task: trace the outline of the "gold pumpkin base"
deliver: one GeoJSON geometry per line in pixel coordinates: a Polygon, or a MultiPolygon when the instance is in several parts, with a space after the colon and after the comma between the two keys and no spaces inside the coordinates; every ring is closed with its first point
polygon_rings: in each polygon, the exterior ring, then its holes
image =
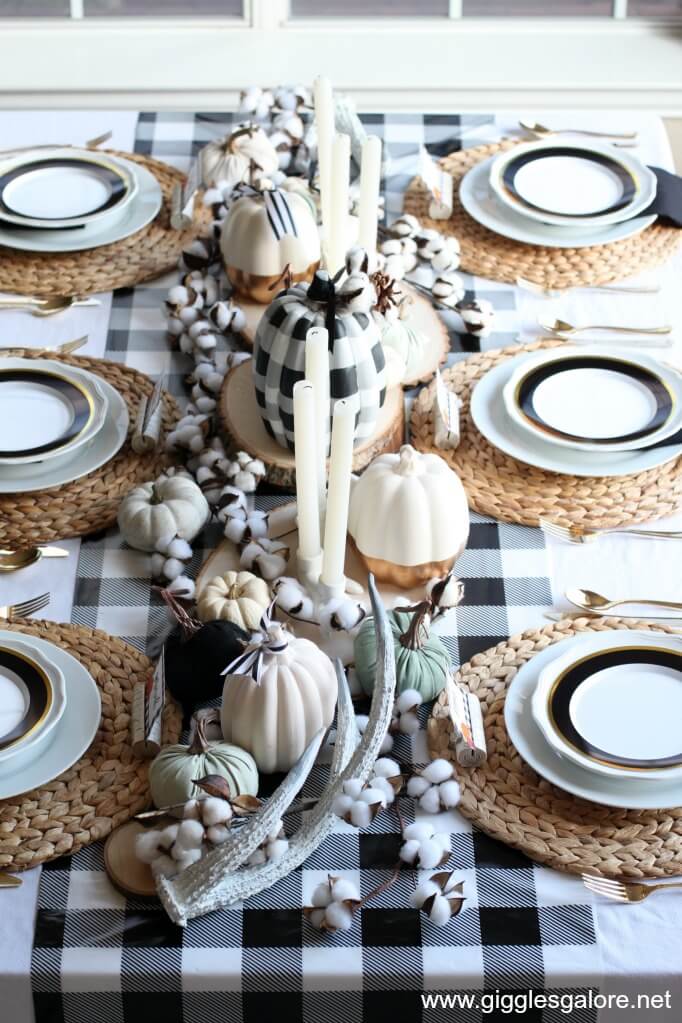
{"type": "MultiPolygon", "coordinates": [[[[275,296],[284,286],[281,274],[271,275],[260,275],[247,272],[230,265],[225,266],[227,276],[235,291],[237,296],[265,305],[269,304],[275,296]]],[[[314,261],[303,272],[291,273],[291,279],[292,283],[311,280],[319,266],[319,261],[314,261]]]]}
{"type": "Polygon", "coordinates": [[[373,574],[377,581],[397,587],[398,589],[407,590],[423,585],[432,579],[443,577],[448,573],[463,550],[463,546],[448,559],[409,566],[390,562],[382,559],[370,557],[359,550],[354,540],[349,534],[348,539],[351,545],[369,572],[373,574]]]}

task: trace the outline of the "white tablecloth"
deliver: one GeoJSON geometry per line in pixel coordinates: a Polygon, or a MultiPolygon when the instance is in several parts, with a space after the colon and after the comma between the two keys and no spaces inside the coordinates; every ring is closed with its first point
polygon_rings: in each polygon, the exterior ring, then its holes
{"type": "MultiPolygon", "coordinates": [[[[602,991],[638,993],[671,991],[672,1007],[682,1004],[682,980],[679,963],[680,932],[677,920],[682,892],[671,892],[637,907],[596,900],[595,911],[604,972],[602,991]]],[[[595,545],[580,547],[550,542],[552,584],[556,608],[569,607],[562,595],[568,586],[583,586],[615,597],[624,595],[680,597],[679,581],[682,574],[682,545],[614,536],[595,545]]],[[[518,292],[523,335],[530,338],[537,334],[536,318],[541,311],[576,322],[673,323],[677,327],[675,348],[657,353],[682,367],[682,305],[678,296],[682,257],[678,254],[667,266],[643,275],[642,281],[660,283],[661,295],[636,298],[579,291],[558,300],[543,301],[518,292]]],[[[30,984],[30,958],[39,870],[24,874],[22,888],[0,892],[0,1000],[2,1018],[15,1023],[29,1023],[33,1018],[30,984]]],[[[0,113],[0,135],[3,147],[40,142],[81,142],[110,128],[114,131],[113,145],[122,149],[132,148],[137,114],[129,112],[4,112],[0,113]]],[[[57,343],[88,332],[90,339],[84,354],[100,355],[104,350],[111,295],[100,295],[101,307],[73,311],[53,319],[35,319],[24,313],[2,312],[0,322],[0,345],[18,343],[37,347],[57,343]]],[[[559,127],[579,125],[612,130],[639,130],[641,143],[634,152],[646,162],[673,169],[670,148],[661,119],[640,113],[532,111],[533,119],[559,127]]],[[[0,605],[46,590],[52,595],[45,617],[60,621],[69,621],[79,542],[66,541],[71,554],[67,563],[44,561],[15,576],[0,577],[0,605]]],[[[606,1023],[627,1013],[627,1018],[643,1021],[680,1017],[676,1008],[651,1010],[605,1010],[600,1018],[606,1023]]],[[[496,119],[501,135],[515,131],[519,119],[507,114],[496,119]]],[[[657,526],[682,529],[681,515],[657,526]]]]}

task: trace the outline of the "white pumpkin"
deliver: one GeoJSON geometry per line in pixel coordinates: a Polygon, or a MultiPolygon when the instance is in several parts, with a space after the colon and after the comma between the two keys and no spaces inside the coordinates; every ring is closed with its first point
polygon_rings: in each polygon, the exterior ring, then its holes
{"type": "Polygon", "coordinates": [[[242,196],[233,203],[223,224],[220,243],[227,274],[236,291],[243,296],[262,303],[270,302],[274,294],[272,287],[289,263],[293,281],[309,280],[320,262],[320,242],[317,224],[308,201],[297,192],[272,190],[252,196],[242,196]],[[274,201],[279,212],[272,214],[269,208],[274,201]]]}
{"type": "Polygon", "coordinates": [[[255,178],[269,177],[277,171],[279,164],[278,154],[263,130],[255,125],[240,125],[227,137],[210,142],[200,151],[203,184],[210,186],[220,185],[227,188],[233,188],[241,182],[251,183],[252,173],[255,178]]]}
{"type": "Polygon", "coordinates": [[[408,320],[401,317],[390,323],[386,324],[381,334],[381,341],[388,362],[388,351],[392,352],[390,357],[397,356],[405,365],[403,379],[412,380],[417,374],[422,366],[424,349],[428,343],[428,339],[425,334],[411,325],[408,320]]]}
{"type": "Polygon", "coordinates": [[[189,478],[183,476],[161,477],[155,481],[143,484],[133,489],[121,502],[118,515],[118,524],[124,539],[132,548],[145,551],[154,551],[160,538],[177,536],[189,542],[201,531],[209,516],[209,507],[206,499],[198,486],[189,478]]]}
{"type": "Polygon", "coordinates": [[[466,545],[469,533],[469,515],[466,494],[457,474],[438,455],[418,453],[411,445],[404,445],[398,454],[383,454],[373,461],[354,485],[350,501],[348,530],[366,566],[380,580],[408,588],[446,574],[466,545]]]}
{"type": "Polygon", "coordinates": [[[261,772],[289,771],[318,731],[332,723],[337,696],[337,682],[332,662],[322,650],[309,640],[292,636],[279,623],[272,623],[263,638],[266,645],[262,648],[260,670],[250,674],[230,674],[225,679],[221,712],[221,723],[225,740],[237,744],[252,754],[261,772]]]}
{"type": "Polygon", "coordinates": [[[249,632],[258,629],[263,612],[267,609],[271,599],[267,583],[249,572],[228,571],[211,579],[202,591],[197,602],[197,611],[199,619],[204,622],[220,620],[226,620],[249,632]]]}

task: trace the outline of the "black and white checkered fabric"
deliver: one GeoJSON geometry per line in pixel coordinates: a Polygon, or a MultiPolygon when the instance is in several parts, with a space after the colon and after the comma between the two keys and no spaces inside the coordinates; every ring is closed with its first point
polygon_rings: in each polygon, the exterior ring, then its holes
{"type": "MultiPolygon", "coordinates": [[[[360,832],[341,822],[307,862],[271,889],[240,904],[191,922],[184,931],[172,924],[157,902],[127,898],[113,889],[104,873],[101,843],[45,866],[41,877],[32,966],[36,1023],[139,1023],[160,1019],[165,1023],[260,1022],[269,1017],[309,1021],[461,1021],[467,1023],[507,1018],[511,998],[524,999],[529,988],[562,996],[600,987],[600,963],[590,899],[578,880],[535,865],[520,854],[478,832],[455,810],[439,815],[435,825],[452,839],[449,866],[464,883],[465,907],[445,928],[437,928],[408,904],[420,874],[403,869],[396,882],[355,914],[352,930],[329,935],[313,930],[301,913],[315,886],[330,873],[354,879],[363,897],[388,878],[399,860],[400,826],[394,811],[386,811],[360,832]],[[466,995],[469,1005],[424,1004],[423,997],[466,995]]],[[[456,665],[536,621],[551,599],[544,542],[540,530],[498,523],[474,513],[469,544],[456,565],[466,589],[465,602],[436,626],[456,665]]],[[[102,628],[153,654],[168,623],[165,609],[150,588],[148,555],[126,548],[116,530],[82,543],[72,621],[102,628]]],[[[107,356],[155,375],[166,371],[173,392],[183,394],[182,379],[189,367],[185,357],[168,349],[160,303],[173,278],[115,294],[107,356]]],[[[469,128],[474,142],[485,141],[489,118],[408,117],[366,117],[371,129],[396,146],[392,167],[424,140],[445,151],[466,143],[469,128]]],[[[137,149],[181,164],[188,154],[229,127],[230,117],[215,115],[158,115],[140,117],[137,149]]],[[[488,339],[493,347],[509,342],[505,332],[514,332],[514,291],[470,279],[472,294],[487,295],[508,314],[504,331],[488,339]]],[[[424,730],[413,737],[398,736],[393,752],[405,773],[428,759],[424,730]]],[[[317,796],[325,787],[330,749],[326,749],[305,785],[303,796],[317,796]]],[[[220,537],[213,525],[196,542],[192,573],[220,537]]],[[[478,348],[480,341],[453,332],[453,359],[478,348]]],[[[523,1019],[556,1023],[564,1016],[555,1009],[528,1013],[523,1019]]],[[[578,1023],[596,1023],[595,1011],[575,1009],[571,1014],[578,1023]]],[[[415,819],[414,805],[407,799],[400,808],[405,822],[415,819]]],[[[256,506],[267,509],[282,498],[258,496],[256,506]]],[[[392,181],[388,191],[389,209],[400,186],[392,181]]],[[[292,817],[287,829],[294,831],[301,821],[292,817]]]]}
{"type": "MultiPolygon", "coordinates": [[[[330,326],[326,306],[308,297],[309,285],[302,282],[283,292],[267,307],[257,329],[253,355],[253,378],[258,403],[266,430],[283,447],[294,448],[293,388],[296,382],[305,379],[305,342],[308,331],[314,327],[330,326]]],[[[354,440],[356,446],[368,440],[375,431],[378,415],[386,396],[385,361],[378,327],[369,313],[338,310],[333,318],[334,330],[330,342],[330,410],[335,401],[344,398],[358,401],[354,440]]]]}

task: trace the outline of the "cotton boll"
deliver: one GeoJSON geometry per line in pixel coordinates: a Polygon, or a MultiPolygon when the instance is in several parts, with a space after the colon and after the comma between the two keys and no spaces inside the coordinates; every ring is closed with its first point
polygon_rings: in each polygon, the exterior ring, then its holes
{"type": "Polygon", "coordinates": [[[386,777],[381,776],[371,779],[371,786],[382,793],[384,803],[382,804],[385,806],[391,805],[395,800],[395,792],[391,783],[386,777]]]}
{"type": "Polygon", "coordinates": [[[142,862],[150,865],[159,855],[159,843],[160,833],[156,830],[150,830],[136,835],[134,847],[136,858],[142,862]]]}
{"type": "Polygon", "coordinates": [[[178,578],[183,573],[185,566],[182,562],[174,558],[167,558],[164,563],[162,570],[163,574],[168,580],[172,581],[178,578]]]}
{"type": "Polygon", "coordinates": [[[439,787],[439,793],[441,802],[445,808],[453,808],[458,805],[461,797],[461,792],[460,787],[457,781],[453,779],[442,783],[439,787]]]}
{"type": "Polygon", "coordinates": [[[419,866],[424,869],[431,869],[438,866],[443,857],[443,849],[441,843],[433,839],[429,839],[420,843],[420,847],[418,855],[419,866]]]}
{"type": "Polygon", "coordinates": [[[342,818],[349,814],[355,800],[349,795],[341,793],[333,801],[332,809],[335,814],[342,818]]]}
{"type": "Polygon", "coordinates": [[[450,835],[445,832],[437,832],[433,835],[433,839],[439,843],[443,851],[447,851],[449,855],[451,850],[450,839],[450,835]]]}
{"type": "Polygon", "coordinates": [[[410,735],[414,735],[420,730],[419,720],[416,714],[410,712],[401,714],[399,724],[399,731],[403,734],[410,735]]]}
{"type": "Polygon", "coordinates": [[[294,617],[312,619],[314,612],[313,602],[301,585],[296,579],[284,576],[277,580],[273,586],[273,591],[276,597],[276,604],[286,613],[294,617]]]}
{"type": "Polygon", "coordinates": [[[200,804],[198,799],[190,799],[185,803],[182,815],[184,819],[193,820],[198,820],[200,817],[200,804]]]}
{"type": "Polygon", "coordinates": [[[159,838],[159,847],[163,849],[170,849],[176,840],[178,832],[179,826],[178,824],[171,824],[162,829],[159,838]]]}
{"type": "Polygon", "coordinates": [[[308,914],[307,918],[310,924],[316,929],[321,930],[325,921],[326,910],[323,908],[315,908],[308,914]]]}
{"type": "Polygon", "coordinates": [[[415,707],[420,707],[423,701],[421,695],[416,689],[405,689],[398,697],[396,701],[396,707],[400,713],[404,713],[415,707]]]}
{"type": "Polygon", "coordinates": [[[415,775],[408,780],[407,787],[407,794],[412,798],[418,799],[420,797],[430,788],[430,784],[426,779],[419,775],[415,775]]]}
{"type": "Polygon", "coordinates": [[[440,890],[437,884],[430,879],[419,884],[410,897],[410,903],[413,908],[420,909],[425,901],[433,895],[438,895],[440,890]]]}
{"type": "Polygon", "coordinates": [[[156,552],[151,555],[150,564],[152,578],[157,579],[161,578],[163,576],[166,559],[165,555],[157,552],[156,552]]]}
{"type": "Polygon", "coordinates": [[[358,799],[371,807],[377,804],[386,805],[385,795],[380,789],[376,788],[368,787],[361,792],[358,799]]]}
{"type": "Polygon", "coordinates": [[[420,842],[415,839],[411,839],[403,843],[400,849],[399,855],[401,860],[409,864],[413,864],[415,862],[421,847],[420,842]]]}
{"type": "Polygon", "coordinates": [[[343,792],[354,799],[357,799],[362,791],[363,787],[363,783],[358,779],[353,778],[346,780],[343,784],[343,792]]]}
{"type": "Polygon", "coordinates": [[[352,915],[349,909],[339,902],[332,902],[327,907],[325,911],[325,921],[328,927],[334,930],[349,931],[352,926],[352,915]]]}
{"type": "Polygon", "coordinates": [[[217,824],[208,828],[206,832],[206,837],[209,842],[215,845],[219,845],[225,842],[228,838],[230,833],[228,828],[221,824],[217,824]]]}
{"type": "Polygon", "coordinates": [[[351,808],[350,813],[351,822],[355,827],[362,828],[366,828],[371,824],[372,816],[369,805],[363,802],[354,802],[351,808]]]}
{"type": "Polygon", "coordinates": [[[176,537],[168,543],[166,550],[169,557],[185,560],[191,559],[192,555],[192,549],[189,543],[184,539],[176,537]]]}
{"type": "Polygon", "coordinates": [[[188,851],[195,848],[199,848],[203,840],[204,832],[204,827],[198,820],[186,819],[179,826],[176,841],[176,845],[181,846],[184,850],[188,851]]]}
{"type": "Polygon", "coordinates": [[[433,814],[438,813],[440,809],[440,799],[437,787],[430,787],[419,797],[419,805],[425,812],[433,814]]]}
{"type": "Polygon", "coordinates": [[[268,859],[273,862],[277,862],[283,858],[289,847],[289,842],[284,837],[268,843],[267,850],[268,859]]]}
{"type": "Polygon", "coordinates": [[[326,907],[332,900],[330,885],[327,882],[317,885],[313,892],[311,898],[311,903],[313,907],[326,907]]]}
{"type": "Polygon", "coordinates": [[[171,857],[161,853],[152,863],[151,866],[152,873],[155,878],[163,877],[164,878],[171,878],[176,876],[179,870],[178,865],[171,857]]]}
{"type": "Polygon", "coordinates": [[[413,237],[420,229],[420,221],[413,215],[405,213],[392,222],[389,228],[390,232],[395,236],[400,238],[405,237],[413,237]]]}
{"type": "Polygon", "coordinates": [[[195,591],[195,582],[185,575],[181,575],[170,582],[166,589],[171,593],[183,599],[189,600],[193,599],[195,591]]]}
{"type": "Polygon", "coordinates": [[[436,894],[434,898],[428,913],[429,920],[436,926],[445,926],[451,918],[451,909],[448,901],[442,894],[436,894]]]}
{"type": "Polygon", "coordinates": [[[344,878],[339,878],[331,882],[331,892],[333,900],[337,902],[342,902],[348,900],[359,901],[360,897],[356,887],[354,883],[348,879],[344,878]]]}
{"type": "Polygon", "coordinates": [[[403,838],[407,840],[415,840],[419,842],[427,841],[433,837],[434,833],[434,827],[430,822],[424,821],[416,821],[411,824],[406,826],[403,831],[403,838]]]}
{"type": "Polygon", "coordinates": [[[430,784],[435,785],[452,778],[454,772],[451,763],[443,758],[437,758],[424,767],[421,772],[422,777],[426,779],[430,784]]]}
{"type": "Polygon", "coordinates": [[[388,758],[379,758],[375,763],[373,773],[375,777],[380,777],[391,778],[396,777],[401,774],[400,766],[395,760],[388,758]]]}
{"type": "Polygon", "coordinates": [[[232,818],[232,809],[228,801],[215,797],[209,797],[201,801],[201,814],[204,825],[209,826],[226,823],[232,818]]]}
{"type": "MultiPolygon", "coordinates": [[[[201,849],[191,849],[186,851],[182,850],[184,854],[180,857],[176,858],[176,862],[180,873],[181,872],[200,860],[202,857],[203,853],[201,849]]],[[[175,855],[175,847],[172,854],[175,855]]]]}

